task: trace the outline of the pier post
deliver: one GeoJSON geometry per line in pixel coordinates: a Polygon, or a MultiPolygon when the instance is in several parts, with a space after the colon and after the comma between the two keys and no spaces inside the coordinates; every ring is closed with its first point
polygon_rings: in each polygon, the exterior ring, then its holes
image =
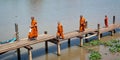
{"type": "MultiPolygon", "coordinates": [[[[115,24],[115,16],[113,16],[113,24],[115,24]]],[[[115,29],[114,31],[113,29],[113,33],[116,33],[115,29]]]]}
{"type": "MultiPolygon", "coordinates": [[[[48,41],[45,41],[45,50],[47,54],[48,52],[48,41]]],[[[47,31],[44,31],[44,34],[47,34],[47,31]]]]}
{"type": "MultiPolygon", "coordinates": [[[[85,39],[85,42],[88,42],[88,39],[85,39]]],[[[85,37],[88,37],[88,34],[86,34],[85,37]]]]}
{"type": "Polygon", "coordinates": [[[18,60],[21,60],[20,48],[17,49],[17,54],[18,56],[17,55],[18,60]]]}
{"type": "Polygon", "coordinates": [[[28,49],[28,54],[29,60],[32,60],[32,54],[31,50],[33,49],[28,49]]]}
{"type": "Polygon", "coordinates": [[[45,41],[45,50],[47,54],[48,52],[48,41],[45,41]]]}
{"type": "Polygon", "coordinates": [[[103,36],[101,32],[100,37],[101,39],[103,36]]]}
{"type": "Polygon", "coordinates": [[[113,16],[113,24],[115,24],[115,16],[113,16]]]}
{"type": "Polygon", "coordinates": [[[98,35],[98,39],[99,41],[101,37],[99,36],[101,35],[100,32],[100,24],[98,24],[98,30],[97,37],[98,35]]]}
{"type": "Polygon", "coordinates": [[[70,39],[68,39],[68,47],[70,47],[70,39]]]}
{"type": "Polygon", "coordinates": [[[28,60],[32,60],[32,51],[30,51],[34,48],[29,45],[28,45],[23,48],[26,48],[28,51],[28,60]]]}
{"type": "Polygon", "coordinates": [[[19,40],[19,35],[18,28],[18,24],[15,23],[15,28],[16,38],[18,42],[19,40]]]}
{"type": "Polygon", "coordinates": [[[111,32],[111,36],[115,35],[114,34],[114,29],[113,31],[109,31],[111,32]]]}
{"type": "Polygon", "coordinates": [[[57,55],[60,56],[60,41],[58,39],[57,44],[57,55]]]}
{"type": "MultiPolygon", "coordinates": [[[[16,37],[17,41],[19,41],[19,35],[18,28],[18,24],[15,23],[15,27],[16,37]]],[[[21,60],[20,48],[17,49],[17,56],[18,54],[17,58],[18,56],[18,60],[21,60]]]]}
{"type": "Polygon", "coordinates": [[[80,38],[80,47],[84,46],[83,45],[83,40],[81,36],[80,38]]]}

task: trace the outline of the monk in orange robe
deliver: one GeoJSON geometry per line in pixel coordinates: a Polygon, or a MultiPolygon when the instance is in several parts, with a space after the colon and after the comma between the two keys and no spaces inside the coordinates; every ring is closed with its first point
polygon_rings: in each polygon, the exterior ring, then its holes
{"type": "Polygon", "coordinates": [[[108,27],[108,18],[106,14],[105,17],[104,21],[105,27],[108,27]]]}
{"type": "Polygon", "coordinates": [[[38,36],[38,32],[37,25],[37,21],[33,18],[35,17],[31,17],[31,23],[30,30],[28,36],[29,39],[34,39],[35,37],[35,40],[38,36]]]}
{"type": "Polygon", "coordinates": [[[85,31],[86,24],[85,19],[83,16],[80,16],[80,26],[79,31],[81,32],[85,31]]]}
{"type": "Polygon", "coordinates": [[[58,21],[57,32],[57,38],[61,38],[61,36],[63,40],[64,39],[63,28],[62,24],[59,22],[58,21]]]}

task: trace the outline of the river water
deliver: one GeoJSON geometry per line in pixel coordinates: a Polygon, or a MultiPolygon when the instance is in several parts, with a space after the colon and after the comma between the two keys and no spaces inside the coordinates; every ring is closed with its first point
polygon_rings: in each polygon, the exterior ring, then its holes
{"type": "MultiPolygon", "coordinates": [[[[104,16],[107,15],[108,15],[109,20],[109,24],[113,23],[112,22],[113,16],[116,16],[116,23],[120,23],[120,7],[119,9],[120,4],[120,0],[114,0],[116,1],[110,0],[0,0],[0,37],[0,41],[7,40],[12,38],[15,32],[14,33],[15,28],[14,27],[14,23],[17,23],[19,27],[19,34],[20,38],[24,38],[27,37],[28,31],[29,31],[30,19],[31,16],[34,16],[38,23],[39,34],[43,34],[44,31],[48,31],[48,34],[56,35],[56,29],[57,23],[58,21],[62,22],[62,23],[64,27],[64,32],[68,32],[70,31],[77,30],[79,26],[79,16],[82,15],[85,17],[88,22],[88,27],[91,28],[97,28],[97,23],[101,24],[101,26],[104,26],[104,16]]],[[[88,60],[87,53],[82,53],[87,51],[83,50],[85,49],[80,48],[77,46],[79,41],[78,39],[74,39],[76,40],[72,41],[72,47],[68,48],[67,47],[67,43],[64,42],[62,48],[62,52],[61,50],[62,56],[59,56],[61,57],[56,56],[56,46],[53,44],[49,43],[50,46],[48,54],[45,54],[44,49],[44,43],[33,45],[34,49],[33,50],[33,60],[88,60]]],[[[12,51],[5,54],[1,55],[0,54],[0,59],[5,60],[15,60],[17,59],[16,54],[14,51],[12,51]]],[[[26,60],[27,58],[27,50],[23,48],[22,49],[22,60],[26,60]]]]}

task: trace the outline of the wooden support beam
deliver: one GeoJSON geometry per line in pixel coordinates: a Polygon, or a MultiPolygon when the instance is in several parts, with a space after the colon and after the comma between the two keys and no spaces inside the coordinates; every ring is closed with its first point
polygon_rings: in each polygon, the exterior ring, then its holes
{"type": "Polygon", "coordinates": [[[17,49],[17,54],[18,56],[17,55],[18,60],[21,60],[20,48],[17,49]]]}
{"type": "Polygon", "coordinates": [[[85,39],[88,39],[97,35],[98,34],[95,34],[85,37],[85,39]]]}
{"type": "Polygon", "coordinates": [[[47,54],[48,52],[48,41],[45,41],[45,50],[47,54]]]}
{"type": "Polygon", "coordinates": [[[111,36],[115,35],[114,34],[114,30],[112,31],[111,32],[111,36]]]}
{"type": "Polygon", "coordinates": [[[25,46],[24,48],[28,49],[32,49],[34,48],[29,45],[25,46]]]}
{"type": "Polygon", "coordinates": [[[33,49],[28,49],[28,59],[31,60],[32,60],[32,54],[31,50],[33,49]]]}
{"type": "Polygon", "coordinates": [[[116,30],[113,30],[114,33],[116,33],[116,30]]]}
{"type": "MultiPolygon", "coordinates": [[[[17,41],[19,41],[19,35],[18,28],[18,24],[15,23],[15,27],[16,37],[17,41]]],[[[18,60],[21,60],[20,48],[17,49],[18,60]]]]}
{"type": "Polygon", "coordinates": [[[57,55],[60,56],[60,41],[58,39],[57,46],[57,55]]]}
{"type": "Polygon", "coordinates": [[[57,41],[55,40],[49,40],[47,41],[57,45],[57,41]]]}
{"type": "Polygon", "coordinates": [[[18,24],[15,23],[15,28],[16,36],[17,42],[19,39],[19,35],[18,28],[18,24]]]}
{"type": "Polygon", "coordinates": [[[115,16],[113,16],[113,24],[115,24],[115,16]]]}
{"type": "Polygon", "coordinates": [[[68,47],[70,47],[70,39],[68,39],[68,47]]]}
{"type": "Polygon", "coordinates": [[[80,38],[80,47],[84,46],[83,45],[83,40],[81,36],[80,38]]]}
{"type": "MultiPolygon", "coordinates": [[[[45,50],[47,54],[48,52],[48,41],[45,41],[45,50]]],[[[47,34],[47,31],[44,31],[44,34],[47,34]]]]}
{"type": "MultiPolygon", "coordinates": [[[[113,24],[115,24],[115,16],[113,16],[113,24]]],[[[116,33],[115,29],[114,31],[113,29],[113,33],[116,33]]]]}
{"type": "Polygon", "coordinates": [[[102,32],[100,35],[100,38],[104,37],[103,36],[102,32]]]}
{"type": "MultiPolygon", "coordinates": [[[[88,42],[88,39],[85,39],[85,42],[88,42]]],[[[85,37],[88,37],[88,34],[86,34],[85,37]]]]}
{"type": "Polygon", "coordinates": [[[97,37],[98,35],[98,40],[100,40],[100,24],[98,24],[98,30],[97,37]]]}

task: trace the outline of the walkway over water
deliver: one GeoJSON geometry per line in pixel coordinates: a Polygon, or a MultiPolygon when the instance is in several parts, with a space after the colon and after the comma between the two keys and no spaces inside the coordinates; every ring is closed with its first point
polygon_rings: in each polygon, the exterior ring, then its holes
{"type": "Polygon", "coordinates": [[[65,35],[65,39],[57,39],[56,36],[47,34],[41,35],[38,36],[37,40],[31,40],[33,41],[26,39],[28,38],[20,39],[19,40],[18,31],[18,26],[19,25],[15,24],[16,31],[15,29],[16,33],[16,35],[17,41],[16,41],[12,43],[1,44],[0,47],[0,54],[13,50],[17,49],[18,56],[18,60],[20,60],[20,48],[24,47],[24,48],[28,49],[29,59],[30,60],[32,60],[32,53],[31,52],[32,48],[33,47],[29,46],[35,44],[45,42],[46,53],[47,51],[48,53],[48,42],[51,42],[57,45],[57,54],[60,55],[60,42],[63,41],[68,40],[68,46],[70,46],[70,39],[75,37],[80,38],[80,46],[83,46],[83,40],[86,39],[87,39],[94,36],[98,36],[99,41],[102,36],[102,33],[108,32],[112,32],[111,33],[112,36],[115,32],[115,29],[120,28],[120,24],[116,24],[114,23],[110,25],[108,25],[110,26],[106,28],[104,27],[100,27],[100,24],[98,24],[98,28],[94,29],[88,28],[86,28],[84,32],[80,32],[77,30],[63,34],[65,35]]]}

